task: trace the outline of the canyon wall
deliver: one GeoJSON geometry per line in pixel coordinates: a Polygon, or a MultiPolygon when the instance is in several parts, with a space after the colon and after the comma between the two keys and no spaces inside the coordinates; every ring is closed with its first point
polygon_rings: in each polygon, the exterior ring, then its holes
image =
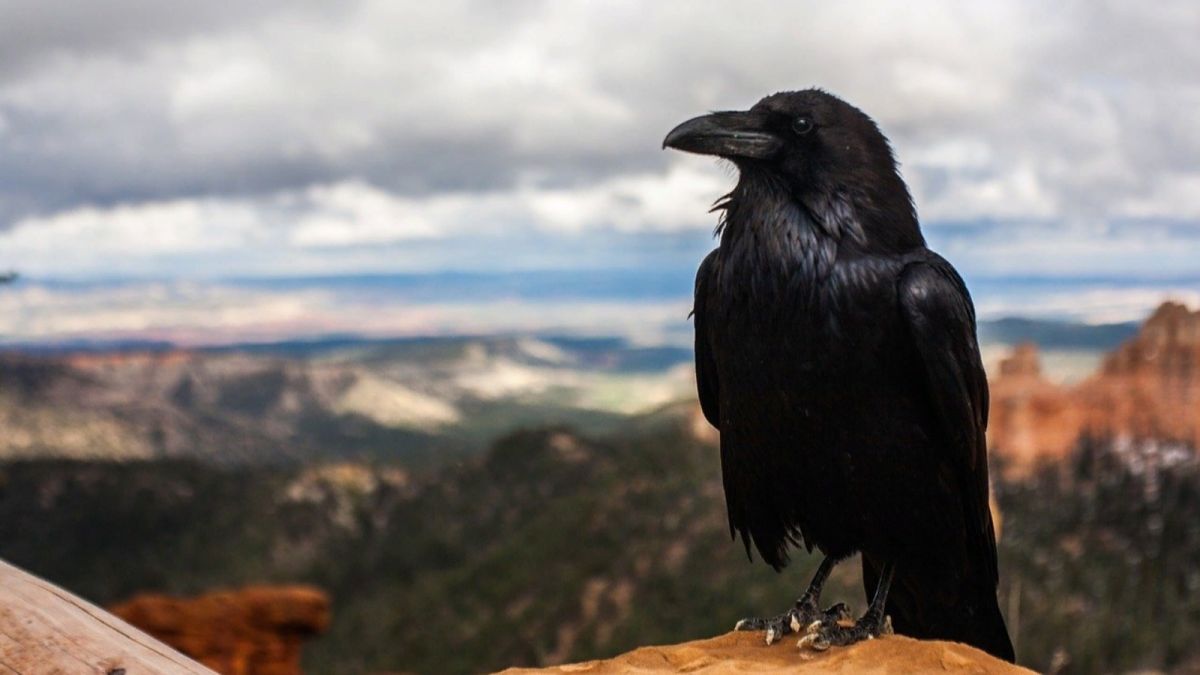
{"type": "Polygon", "coordinates": [[[1192,311],[1180,304],[1167,302],[1158,308],[1142,327],[1139,333],[1107,356],[1096,374],[1075,385],[1058,385],[1048,380],[1041,372],[1037,348],[1029,344],[1019,346],[992,372],[989,444],[1008,476],[1024,476],[1040,461],[1051,461],[1066,455],[1086,436],[1127,441],[1151,441],[1200,448],[1200,311],[1192,311]]]}

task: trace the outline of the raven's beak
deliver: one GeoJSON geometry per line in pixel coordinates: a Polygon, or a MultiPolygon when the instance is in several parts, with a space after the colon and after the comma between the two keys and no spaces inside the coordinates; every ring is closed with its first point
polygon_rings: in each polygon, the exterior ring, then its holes
{"type": "Polygon", "coordinates": [[[780,138],[762,129],[762,116],[749,112],[717,112],[689,120],[675,127],[664,139],[663,146],[694,153],[713,155],[729,158],[742,158],[765,159],[772,157],[781,149],[783,144],[780,138]]]}

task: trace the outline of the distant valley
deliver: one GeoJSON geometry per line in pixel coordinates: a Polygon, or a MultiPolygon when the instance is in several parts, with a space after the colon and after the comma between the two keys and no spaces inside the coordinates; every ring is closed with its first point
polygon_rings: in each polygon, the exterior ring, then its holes
{"type": "MultiPolygon", "coordinates": [[[[625,339],[548,336],[497,336],[383,339],[334,336],[316,339],[182,349],[166,343],[129,342],[24,344],[8,347],[0,356],[0,458],[193,458],[220,463],[303,461],[318,459],[398,460],[418,467],[476,453],[498,436],[524,427],[563,424],[587,433],[604,433],[620,427],[626,417],[694,398],[690,349],[679,345],[640,346],[625,339]]],[[[1136,324],[1092,325],[1007,319],[982,323],[980,331],[988,358],[998,360],[1017,342],[1030,341],[1045,346],[1044,369],[1053,379],[1078,379],[1095,367],[1104,351],[1136,332],[1136,324]]]]}
{"type": "Polygon", "coordinates": [[[261,345],[190,350],[132,345],[95,349],[46,349],[0,354],[0,457],[144,458],[189,457],[218,462],[300,461],[320,458],[399,459],[414,463],[476,452],[498,435],[528,425],[565,424],[593,433],[614,429],[626,415],[642,413],[691,395],[690,350],[670,347],[636,347],[616,339],[489,337],[261,345]]]}

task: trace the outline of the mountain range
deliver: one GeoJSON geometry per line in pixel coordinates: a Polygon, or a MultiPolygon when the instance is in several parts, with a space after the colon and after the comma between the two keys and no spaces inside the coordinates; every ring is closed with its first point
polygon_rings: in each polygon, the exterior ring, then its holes
{"type": "Polygon", "coordinates": [[[570,424],[587,432],[614,429],[624,417],[688,397],[691,388],[690,351],[671,347],[636,347],[617,339],[483,337],[258,345],[192,350],[146,348],[0,354],[0,457],[152,458],[191,457],[217,462],[267,462],[346,458],[398,458],[417,463],[478,451],[497,435],[526,424],[570,424]]]}
{"type": "MultiPolygon", "coordinates": [[[[628,416],[694,397],[690,348],[636,345],[623,338],[502,335],[387,339],[347,336],[189,348],[154,342],[62,343],[10,346],[0,353],[0,458],[141,458],[189,457],[220,463],[308,461],[314,459],[399,459],[414,465],[447,460],[482,451],[496,437],[523,426],[567,424],[585,433],[603,433],[620,427],[628,416]]],[[[1046,345],[1050,370],[1084,373],[1109,349],[1136,332],[1136,325],[1089,325],[1044,321],[1005,319],[980,325],[985,347],[999,354],[1021,340],[1046,345]]]]}

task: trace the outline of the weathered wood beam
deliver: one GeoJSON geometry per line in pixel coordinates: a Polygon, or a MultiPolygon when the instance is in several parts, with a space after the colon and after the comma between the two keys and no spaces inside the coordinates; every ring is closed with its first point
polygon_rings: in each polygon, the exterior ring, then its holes
{"type": "Polygon", "coordinates": [[[0,675],[150,675],[216,675],[216,673],[100,608],[22,570],[0,560],[0,675]]]}

